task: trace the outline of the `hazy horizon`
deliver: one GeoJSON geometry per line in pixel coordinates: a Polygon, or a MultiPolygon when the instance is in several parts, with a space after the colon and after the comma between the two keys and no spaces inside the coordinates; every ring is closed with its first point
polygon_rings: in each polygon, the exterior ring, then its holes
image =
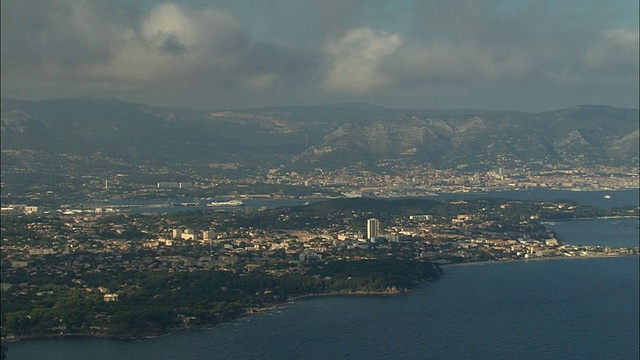
{"type": "Polygon", "coordinates": [[[58,97],[54,97],[38,99],[27,99],[15,97],[6,97],[2,96],[2,101],[9,100],[35,102],[56,101],[69,99],[86,100],[113,100],[125,103],[136,104],[158,108],[191,110],[198,111],[233,111],[254,110],[274,108],[315,107],[328,107],[342,105],[357,104],[369,106],[379,107],[391,110],[414,110],[437,111],[468,111],[491,112],[513,111],[528,114],[536,114],[580,107],[608,107],[622,109],[640,109],[637,107],[628,107],[605,104],[579,104],[558,108],[536,111],[526,111],[507,109],[464,108],[445,108],[423,107],[397,107],[380,105],[375,103],[370,103],[357,101],[309,104],[290,104],[240,107],[219,108],[207,108],[176,106],[172,106],[127,100],[116,97],[78,96],[58,97]]]}

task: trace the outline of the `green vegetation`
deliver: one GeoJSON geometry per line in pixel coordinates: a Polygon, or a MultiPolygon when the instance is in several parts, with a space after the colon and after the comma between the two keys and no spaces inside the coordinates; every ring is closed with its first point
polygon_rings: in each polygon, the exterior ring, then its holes
{"type": "Polygon", "coordinates": [[[81,334],[105,335],[117,337],[136,337],[161,334],[173,328],[211,325],[226,321],[252,310],[284,302],[294,297],[312,294],[343,293],[395,293],[412,289],[425,280],[439,277],[442,269],[428,262],[383,259],[360,261],[341,261],[311,264],[307,273],[290,273],[279,276],[260,273],[252,274],[240,274],[215,270],[167,273],[130,271],[125,273],[104,275],[95,274],[85,278],[84,288],[74,288],[64,285],[55,285],[53,280],[44,290],[37,293],[21,291],[4,294],[2,302],[2,335],[23,336],[36,335],[81,334]],[[99,285],[104,292],[105,287],[118,293],[118,301],[105,302],[103,293],[98,290],[99,285]]]}

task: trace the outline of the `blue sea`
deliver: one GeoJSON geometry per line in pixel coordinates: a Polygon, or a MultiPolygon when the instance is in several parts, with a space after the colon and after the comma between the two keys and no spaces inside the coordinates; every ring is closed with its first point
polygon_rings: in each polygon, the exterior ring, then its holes
{"type": "MultiPolygon", "coordinates": [[[[335,296],[303,299],[264,314],[251,315],[207,330],[183,331],[152,339],[123,341],[119,340],[73,338],[30,340],[7,344],[9,359],[359,359],[638,359],[640,354],[639,287],[640,262],[637,256],[624,257],[520,261],[445,267],[444,278],[425,284],[419,291],[399,296],[335,296]]],[[[565,243],[608,246],[638,246],[638,219],[597,219],[556,223],[551,225],[565,243]]]]}

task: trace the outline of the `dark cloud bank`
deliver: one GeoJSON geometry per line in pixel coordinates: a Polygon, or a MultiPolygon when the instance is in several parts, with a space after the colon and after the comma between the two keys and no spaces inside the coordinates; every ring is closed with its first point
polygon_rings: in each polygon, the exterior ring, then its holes
{"type": "Polygon", "coordinates": [[[262,1],[252,13],[224,2],[203,5],[192,3],[148,2],[145,7],[133,1],[55,1],[11,0],[2,2],[2,96],[30,99],[78,95],[111,96],[154,104],[206,108],[225,108],[352,101],[362,101],[397,107],[466,107],[536,111],[586,103],[638,107],[638,25],[620,22],[622,7],[601,10],[588,2],[576,12],[570,8],[578,3],[568,2],[566,7],[553,7],[545,2],[523,2],[518,6],[507,7],[513,2],[463,1],[373,1],[262,1]]]}

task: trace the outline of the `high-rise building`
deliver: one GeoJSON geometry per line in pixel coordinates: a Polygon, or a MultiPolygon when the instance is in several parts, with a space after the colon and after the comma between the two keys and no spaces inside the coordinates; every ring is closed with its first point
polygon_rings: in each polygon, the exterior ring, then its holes
{"type": "Polygon", "coordinates": [[[374,239],[379,236],[379,222],[376,218],[372,218],[367,220],[367,239],[371,240],[374,239]]]}
{"type": "Polygon", "coordinates": [[[202,240],[204,241],[208,241],[212,240],[214,233],[213,231],[209,230],[204,230],[202,231],[201,232],[202,240]]]}

